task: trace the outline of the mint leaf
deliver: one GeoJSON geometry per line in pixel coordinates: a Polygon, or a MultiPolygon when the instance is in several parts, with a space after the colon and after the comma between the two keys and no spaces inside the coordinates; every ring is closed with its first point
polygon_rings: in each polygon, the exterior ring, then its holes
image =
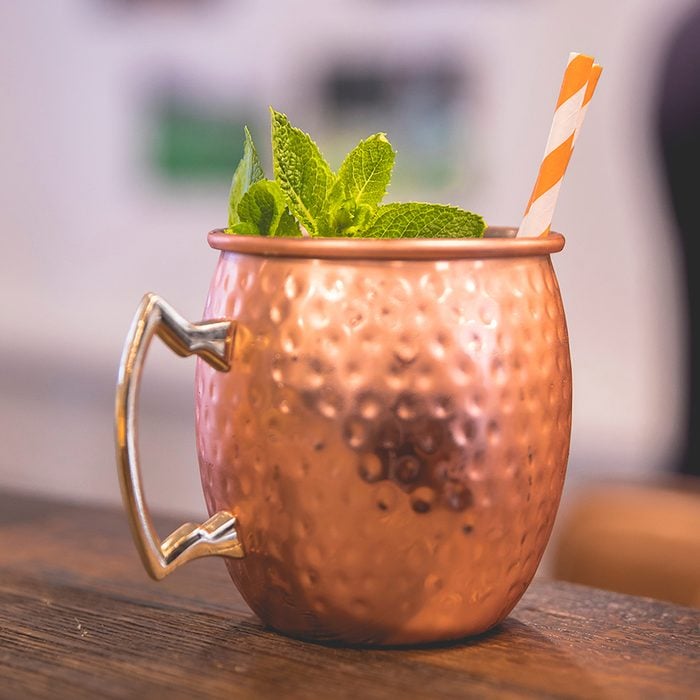
{"type": "Polygon", "coordinates": [[[328,203],[331,233],[335,235],[355,235],[365,227],[374,214],[379,203],[383,198],[390,180],[396,154],[383,132],[371,136],[361,142],[346,156],[330,194],[328,203]]]}
{"type": "Polygon", "coordinates": [[[330,197],[331,201],[346,200],[352,200],[357,205],[368,205],[374,208],[379,204],[385,195],[390,180],[395,158],[395,153],[384,133],[378,133],[362,141],[347,155],[338,172],[338,176],[330,197]]]}
{"type": "Polygon", "coordinates": [[[238,207],[244,195],[252,184],[264,179],[264,174],[251,134],[246,126],[243,156],[234,173],[229,196],[228,219],[228,226],[232,227],[239,222],[238,207]]]}
{"type": "Polygon", "coordinates": [[[261,180],[251,185],[249,189],[243,195],[237,209],[239,221],[231,227],[233,232],[248,235],[279,236],[300,236],[301,232],[296,222],[287,209],[285,197],[277,182],[266,180],[261,180]]]}
{"type": "Polygon", "coordinates": [[[380,238],[447,238],[482,237],[486,226],[483,218],[477,214],[447,205],[410,202],[412,203],[393,203],[378,207],[377,212],[365,230],[357,235],[365,237],[380,238]]]}
{"type": "Polygon", "coordinates": [[[279,221],[276,232],[274,235],[280,237],[300,237],[302,234],[299,225],[287,207],[285,206],[279,221]]]}
{"type": "Polygon", "coordinates": [[[291,125],[287,117],[271,108],[273,165],[275,178],[285,195],[291,211],[312,236],[325,235],[329,233],[328,213],[326,203],[335,179],[333,172],[308,134],[291,125]]]}

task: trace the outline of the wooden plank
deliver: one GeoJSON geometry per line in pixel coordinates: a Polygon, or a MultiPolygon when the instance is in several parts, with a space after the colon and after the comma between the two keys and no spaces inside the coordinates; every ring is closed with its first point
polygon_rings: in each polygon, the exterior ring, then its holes
{"type": "MultiPolygon", "coordinates": [[[[0,698],[211,698],[254,697],[312,698],[327,697],[394,698],[545,697],[700,698],[700,611],[564,583],[535,581],[511,616],[499,628],[479,638],[449,644],[407,649],[359,649],[297,641],[265,629],[240,599],[220,560],[195,561],[160,583],[151,582],[142,571],[121,511],[0,495],[0,698]]],[[[163,533],[176,523],[160,519],[163,533]]]]}

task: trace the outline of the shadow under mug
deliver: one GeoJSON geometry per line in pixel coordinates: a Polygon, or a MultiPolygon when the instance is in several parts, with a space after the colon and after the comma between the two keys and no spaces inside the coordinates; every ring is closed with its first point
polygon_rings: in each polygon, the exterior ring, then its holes
{"type": "Polygon", "coordinates": [[[145,295],[126,339],[116,394],[117,458],[125,507],[144,567],[157,580],[194,557],[224,556],[233,581],[254,612],[270,627],[299,638],[388,645],[434,642],[482,633],[507,617],[532,580],[550,535],[563,488],[571,431],[571,365],[564,310],[551,256],[565,246],[560,234],[534,239],[514,239],[514,229],[490,228],[483,239],[419,240],[277,239],[209,233],[209,245],[221,251],[201,322],[189,323],[158,295],[145,295]],[[202,524],[187,523],[160,542],[146,507],[139,466],[136,418],[140,378],[146,353],[155,334],[179,355],[197,354],[195,401],[197,451],[204,494],[211,518],[202,524]]]}

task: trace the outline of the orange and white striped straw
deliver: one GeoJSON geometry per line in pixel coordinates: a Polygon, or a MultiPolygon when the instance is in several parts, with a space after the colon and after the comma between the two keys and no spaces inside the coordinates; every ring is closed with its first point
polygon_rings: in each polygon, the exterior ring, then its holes
{"type": "Polygon", "coordinates": [[[571,52],[564,75],[544,155],[533,190],[517,235],[524,237],[546,236],[549,232],[553,215],[562,181],[567,168],[590,101],[593,95],[602,69],[591,56],[571,52]]]}
{"type": "Polygon", "coordinates": [[[587,84],[582,106],[580,110],[572,147],[575,145],[577,139],[591,100],[595,91],[599,79],[602,72],[602,68],[599,64],[594,63],[591,69],[589,80],[587,84]]]}

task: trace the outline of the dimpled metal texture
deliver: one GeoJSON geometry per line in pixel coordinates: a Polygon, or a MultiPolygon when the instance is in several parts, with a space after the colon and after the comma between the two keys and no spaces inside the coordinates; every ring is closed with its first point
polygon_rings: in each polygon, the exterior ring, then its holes
{"type": "Polygon", "coordinates": [[[533,577],[549,537],[563,488],[571,428],[571,370],[567,331],[559,289],[549,254],[513,254],[520,242],[508,240],[497,253],[481,258],[477,242],[440,260],[437,252],[413,252],[404,259],[352,258],[346,253],[333,257],[252,254],[223,250],[213,278],[205,311],[205,319],[233,319],[237,325],[230,372],[221,373],[198,360],[196,374],[196,429],[202,483],[209,511],[228,510],[237,516],[246,558],[226,561],[234,582],[253,611],[269,626],[296,637],[364,644],[397,645],[452,639],[480,633],[503,620],[521,597],[533,577]]]}

